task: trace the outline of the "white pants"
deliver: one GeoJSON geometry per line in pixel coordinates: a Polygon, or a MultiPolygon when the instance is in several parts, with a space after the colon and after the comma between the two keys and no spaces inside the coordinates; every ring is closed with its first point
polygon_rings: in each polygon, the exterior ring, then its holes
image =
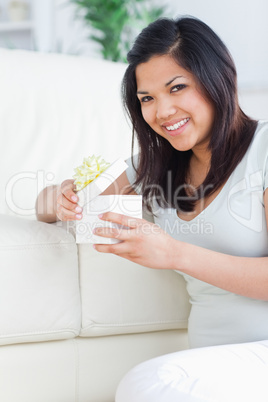
{"type": "Polygon", "coordinates": [[[258,342],[217,346],[188,350],[165,355],[140,364],[134,368],[123,378],[118,387],[116,395],[116,402],[208,402],[268,402],[268,340],[258,342]]]}

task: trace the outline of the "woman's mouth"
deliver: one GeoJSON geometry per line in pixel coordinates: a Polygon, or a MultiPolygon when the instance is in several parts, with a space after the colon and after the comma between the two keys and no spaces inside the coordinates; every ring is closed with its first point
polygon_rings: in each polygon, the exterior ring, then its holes
{"type": "Polygon", "coordinates": [[[187,124],[190,119],[191,118],[185,118],[172,125],[167,125],[163,126],[165,130],[167,130],[169,135],[175,135],[179,134],[182,130],[183,127],[187,124]]]}

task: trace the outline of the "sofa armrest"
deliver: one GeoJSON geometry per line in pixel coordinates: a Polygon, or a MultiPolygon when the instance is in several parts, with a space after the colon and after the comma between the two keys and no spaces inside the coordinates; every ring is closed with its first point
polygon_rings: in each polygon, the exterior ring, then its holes
{"type": "Polygon", "coordinates": [[[0,345],[15,343],[73,338],[79,333],[81,324],[81,309],[78,276],[78,269],[77,248],[73,236],[61,228],[41,222],[32,221],[10,216],[0,215],[0,345]]]}

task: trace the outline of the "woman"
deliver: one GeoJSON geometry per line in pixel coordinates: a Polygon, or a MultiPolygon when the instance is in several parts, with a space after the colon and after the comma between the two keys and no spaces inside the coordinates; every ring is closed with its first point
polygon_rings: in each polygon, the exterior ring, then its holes
{"type": "MultiPolygon", "coordinates": [[[[238,104],[236,72],[231,56],[223,43],[207,25],[196,19],[187,17],[176,20],[162,19],[153,23],[141,32],[128,56],[129,65],[126,71],[123,83],[124,102],[130,116],[140,149],[139,156],[133,160],[127,173],[122,175],[117,183],[121,192],[129,191],[129,182],[132,189],[143,194],[148,209],[153,212],[156,223],[161,229],[152,224],[148,234],[148,223],[137,219],[129,223],[128,217],[112,213],[106,213],[100,218],[131,227],[119,232],[115,229],[97,228],[96,235],[119,238],[121,243],[110,245],[95,245],[96,251],[116,254],[148,267],[159,269],[173,269],[181,273],[186,280],[192,306],[189,322],[189,343],[192,348],[216,345],[268,340],[268,189],[268,123],[255,121],[244,114],[238,104]]],[[[186,392],[184,379],[185,367],[178,371],[184,355],[179,353],[172,357],[164,357],[142,365],[127,376],[120,386],[117,395],[118,401],[191,401],[204,400],[223,401],[252,400],[250,384],[244,387],[244,395],[237,394],[238,386],[231,393],[225,381],[221,394],[211,394],[208,399],[201,399],[200,389],[192,387],[186,392]],[[163,378],[159,375],[169,364],[171,376],[163,378]]],[[[53,208],[53,220],[57,214],[60,220],[79,219],[81,215],[71,181],[65,181],[60,189],[50,190],[51,194],[59,191],[58,202],[53,208]]],[[[267,376],[268,358],[262,350],[261,354],[267,376]]],[[[227,364],[237,370],[235,358],[231,356],[227,364]]],[[[209,366],[207,376],[211,378],[215,366],[209,366]]],[[[263,366],[258,377],[262,387],[263,366]]],[[[200,352],[195,351],[193,365],[196,366],[196,358],[200,352]]],[[[244,381],[252,375],[250,371],[244,374],[244,381]]],[[[267,395],[253,400],[267,401],[267,395]]],[[[214,364],[215,351],[209,361],[214,364]]],[[[244,349],[236,345],[243,355],[244,349]]]]}

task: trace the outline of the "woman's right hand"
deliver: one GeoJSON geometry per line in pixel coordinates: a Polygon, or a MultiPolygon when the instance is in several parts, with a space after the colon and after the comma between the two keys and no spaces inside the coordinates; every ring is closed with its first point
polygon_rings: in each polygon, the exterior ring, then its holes
{"type": "Polygon", "coordinates": [[[56,208],[56,215],[59,220],[63,221],[67,221],[80,220],[82,217],[82,208],[78,204],[79,199],[77,195],[74,190],[75,190],[74,180],[70,179],[62,182],[62,183],[58,188],[56,208]]]}

